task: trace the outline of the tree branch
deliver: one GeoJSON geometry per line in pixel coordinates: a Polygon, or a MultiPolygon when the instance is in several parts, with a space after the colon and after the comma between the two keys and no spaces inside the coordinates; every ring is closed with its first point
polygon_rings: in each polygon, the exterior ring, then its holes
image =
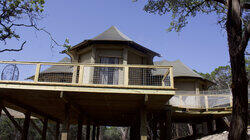
{"type": "Polygon", "coordinates": [[[250,9],[250,4],[249,3],[245,3],[244,5],[243,3],[243,9],[250,9]]]}
{"type": "Polygon", "coordinates": [[[213,0],[215,1],[225,5],[227,5],[227,2],[223,0],[213,0]]]}
{"type": "Polygon", "coordinates": [[[240,46],[240,49],[239,47],[240,51],[243,51],[244,52],[248,44],[249,39],[250,35],[250,22],[247,26],[246,28],[245,26],[245,28],[242,39],[240,46]]]}
{"type": "Polygon", "coordinates": [[[26,41],[24,41],[19,49],[6,49],[0,50],[0,54],[1,52],[12,51],[17,51],[15,52],[23,50],[23,48],[26,43],[26,41]]]}
{"type": "Polygon", "coordinates": [[[29,27],[36,29],[38,31],[42,31],[49,35],[49,38],[58,46],[63,46],[63,45],[58,43],[53,37],[50,32],[49,32],[43,28],[39,28],[34,24],[27,25],[25,24],[12,24],[15,26],[29,27]]]}

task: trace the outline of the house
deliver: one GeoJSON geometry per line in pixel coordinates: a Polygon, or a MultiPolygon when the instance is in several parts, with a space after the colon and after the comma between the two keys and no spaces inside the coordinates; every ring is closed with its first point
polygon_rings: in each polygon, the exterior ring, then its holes
{"type": "MultiPolygon", "coordinates": [[[[200,91],[204,91],[209,89],[208,88],[214,84],[214,83],[202,77],[202,76],[195,72],[186,65],[181,62],[180,60],[172,61],[163,60],[161,61],[154,62],[154,65],[161,66],[173,66],[174,88],[175,86],[176,90],[176,94],[200,94],[200,91]]],[[[160,74],[163,75],[164,75],[164,73],[160,74]]]]}
{"type": "MultiPolygon", "coordinates": [[[[136,43],[117,29],[116,27],[112,26],[107,30],[99,35],[93,38],[82,42],[63,52],[69,55],[71,59],[66,57],[58,62],[70,63],[93,64],[110,64],[139,65],[145,65],[168,66],[173,66],[174,86],[179,92],[196,91],[198,95],[200,91],[207,90],[209,86],[213,84],[213,83],[205,79],[201,76],[192,70],[184,64],[179,60],[171,62],[166,60],[155,62],[153,60],[155,56],[159,56],[161,55],[140,45],[136,43]]],[[[123,85],[123,70],[120,68],[108,68],[100,67],[96,68],[86,67],[84,69],[84,84],[98,84],[119,85],[123,85]]],[[[129,85],[162,85],[161,81],[168,70],[158,69],[154,71],[148,71],[134,68],[130,71],[129,78],[129,85]],[[146,75],[151,75],[150,79],[145,79],[146,75]]],[[[71,82],[72,77],[72,73],[73,67],[61,66],[53,66],[41,71],[40,80],[44,82],[46,81],[63,82],[71,82]],[[56,79],[53,77],[57,77],[56,79]]]]}
{"type": "MultiPolygon", "coordinates": [[[[147,118],[150,114],[160,117],[153,122],[159,125],[159,129],[156,126],[153,131],[155,136],[158,130],[161,132],[161,139],[169,139],[171,136],[171,117],[177,119],[186,121],[186,116],[189,116],[190,121],[193,121],[193,114],[185,114],[184,116],[182,111],[172,112],[172,104],[167,104],[172,99],[176,92],[195,93],[194,95],[198,97],[199,92],[208,88],[212,83],[194,72],[180,61],[171,62],[166,60],[158,62],[152,62],[155,56],[161,55],[135,42],[118,30],[113,26],[96,37],[84,41],[64,51],[70,58],[65,58],[58,63],[48,62],[9,62],[1,61],[2,66],[9,64],[13,65],[23,72],[35,70],[30,76],[24,79],[10,80],[0,80],[0,97],[5,97],[0,99],[0,109],[7,107],[11,109],[19,111],[25,114],[25,122],[23,128],[28,128],[29,120],[31,115],[37,118],[44,119],[44,122],[48,122],[48,119],[57,123],[57,129],[55,139],[59,138],[59,131],[61,134],[61,138],[66,140],[70,124],[78,124],[78,139],[81,139],[81,128],[83,124],[87,126],[86,135],[86,139],[89,140],[90,126],[93,125],[93,135],[95,135],[95,126],[107,125],[112,126],[124,126],[131,127],[130,132],[130,138],[136,140],[147,140],[147,118]],[[61,132],[59,130],[60,124],[63,124],[61,132]]],[[[20,131],[23,133],[23,139],[27,139],[28,129],[20,131]]],[[[194,104],[198,103],[195,97],[190,97],[190,101],[194,104]]],[[[206,118],[207,113],[200,115],[198,111],[198,117],[206,118]]],[[[46,130],[44,130],[42,138],[46,140],[46,130]]],[[[176,97],[177,102],[182,102],[182,98],[176,97]]],[[[209,101],[206,95],[205,103],[209,101]]],[[[7,115],[8,110],[3,109],[7,115]]],[[[231,112],[225,112],[226,115],[231,112]]],[[[208,109],[207,103],[205,108],[208,109]]]]}

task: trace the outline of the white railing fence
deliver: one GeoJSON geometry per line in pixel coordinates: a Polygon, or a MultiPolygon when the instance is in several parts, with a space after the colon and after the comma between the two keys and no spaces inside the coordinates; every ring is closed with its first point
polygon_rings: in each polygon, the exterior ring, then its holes
{"type": "Polygon", "coordinates": [[[75,84],[85,86],[95,85],[96,86],[113,86],[122,87],[159,88],[174,89],[173,72],[173,66],[162,66],[140,65],[122,65],[100,64],[84,64],[62,63],[38,62],[29,62],[7,61],[0,61],[0,67],[1,77],[0,82],[21,82],[44,83],[54,83],[61,84],[61,83],[70,85],[75,84]]]}
{"type": "Polygon", "coordinates": [[[197,108],[208,109],[215,108],[228,107],[232,107],[232,95],[228,94],[209,94],[205,95],[199,94],[200,95],[194,94],[180,94],[172,97],[169,102],[171,106],[172,105],[177,107],[186,108],[197,108]]]}

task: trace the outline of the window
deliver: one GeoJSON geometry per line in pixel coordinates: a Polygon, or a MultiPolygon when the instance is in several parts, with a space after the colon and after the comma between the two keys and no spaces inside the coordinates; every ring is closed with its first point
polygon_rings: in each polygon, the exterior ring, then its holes
{"type": "MultiPolygon", "coordinates": [[[[114,67],[96,67],[95,70],[95,77],[94,82],[97,84],[105,84],[114,85],[118,85],[119,79],[119,69],[114,67]]],[[[119,58],[113,57],[101,57],[100,59],[100,63],[103,64],[119,64],[119,58]]]]}

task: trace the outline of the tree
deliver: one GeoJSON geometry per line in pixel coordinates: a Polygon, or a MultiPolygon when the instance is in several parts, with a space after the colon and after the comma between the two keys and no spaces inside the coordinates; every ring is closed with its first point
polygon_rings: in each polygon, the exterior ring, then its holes
{"type": "Polygon", "coordinates": [[[248,113],[247,115],[248,107],[248,82],[246,74],[245,61],[244,54],[248,43],[250,31],[250,25],[249,21],[250,17],[248,9],[250,9],[250,4],[244,0],[148,0],[148,2],[145,6],[144,9],[146,12],[163,15],[164,14],[170,14],[172,17],[172,21],[168,30],[169,31],[174,30],[178,32],[184,27],[188,24],[188,18],[193,17],[200,13],[210,14],[214,13],[218,15],[219,18],[218,23],[226,29],[227,34],[231,68],[232,76],[232,81],[231,88],[233,96],[233,105],[232,120],[230,126],[229,135],[228,139],[232,140],[239,139],[247,139],[247,123],[248,113]]]}
{"type": "Polygon", "coordinates": [[[195,72],[199,74],[206,79],[207,79],[215,83],[215,85],[211,86],[209,89],[215,90],[228,89],[230,88],[232,76],[231,73],[231,67],[228,65],[224,66],[219,66],[219,67],[214,69],[211,73],[204,73],[206,74],[199,72],[198,72],[194,70],[195,72]]]}
{"type": "MultiPolygon", "coordinates": [[[[21,37],[19,33],[15,30],[20,28],[24,29],[31,28],[37,31],[41,31],[47,34],[52,42],[51,47],[54,45],[66,47],[67,49],[70,47],[68,38],[65,40],[64,44],[59,44],[48,31],[43,28],[39,28],[37,24],[37,22],[43,18],[42,15],[44,8],[45,0],[0,0],[0,42],[3,42],[3,44],[6,44],[8,40],[13,39],[17,39],[18,41],[21,37]]],[[[21,51],[26,43],[26,41],[24,41],[20,47],[21,48],[13,49],[8,48],[4,49],[0,49],[0,52],[13,51],[21,51]]]]}
{"type": "MultiPolygon", "coordinates": [[[[43,12],[44,4],[44,0],[0,0],[0,41],[5,43],[6,45],[7,40],[10,39],[14,38],[18,40],[20,38],[20,34],[17,33],[15,29],[23,27],[28,28],[34,28],[38,30],[36,23],[37,20],[41,19],[41,13],[43,12]]],[[[24,41],[19,49],[4,49],[0,50],[0,52],[9,51],[21,51],[25,45],[26,41],[24,41]]]]}

